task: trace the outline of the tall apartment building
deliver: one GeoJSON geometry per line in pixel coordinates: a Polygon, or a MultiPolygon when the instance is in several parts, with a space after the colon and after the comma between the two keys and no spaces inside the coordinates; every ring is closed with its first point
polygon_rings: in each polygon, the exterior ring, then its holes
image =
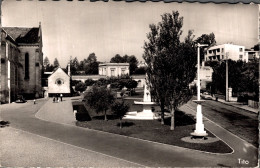
{"type": "Polygon", "coordinates": [[[221,60],[226,59],[226,57],[229,59],[237,61],[237,60],[248,61],[248,57],[246,57],[245,52],[245,47],[243,46],[231,44],[221,44],[223,45],[219,45],[211,47],[208,49],[205,55],[205,61],[216,60],[220,61],[221,60]]]}

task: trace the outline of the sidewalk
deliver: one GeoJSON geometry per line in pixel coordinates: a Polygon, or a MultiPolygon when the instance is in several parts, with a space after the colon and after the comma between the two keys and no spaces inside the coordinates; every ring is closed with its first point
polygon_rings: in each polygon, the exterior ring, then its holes
{"type": "Polygon", "coordinates": [[[260,112],[258,111],[260,110],[247,106],[249,105],[245,105],[241,103],[237,102],[233,102],[229,101],[231,102],[226,102],[225,100],[221,99],[218,98],[218,101],[225,104],[235,107],[245,110],[256,113],[260,112]]]}

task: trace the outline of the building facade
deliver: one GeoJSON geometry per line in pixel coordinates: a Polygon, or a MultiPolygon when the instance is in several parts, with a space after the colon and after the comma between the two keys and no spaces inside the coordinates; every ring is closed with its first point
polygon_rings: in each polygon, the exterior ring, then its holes
{"type": "Polygon", "coordinates": [[[63,94],[63,96],[70,96],[71,92],[70,85],[70,76],[67,74],[59,67],[48,77],[48,89],[45,90],[48,92],[49,97],[53,96],[57,94],[63,94]]]}
{"type": "Polygon", "coordinates": [[[221,44],[223,45],[219,45],[211,47],[206,51],[205,57],[205,61],[211,61],[215,60],[218,61],[226,59],[227,58],[236,61],[240,60],[245,61],[246,61],[247,63],[248,59],[245,55],[245,48],[246,47],[237,45],[231,44],[221,44]]]}
{"type": "Polygon", "coordinates": [[[10,103],[16,100],[17,95],[22,95],[26,98],[35,98],[42,96],[41,76],[43,64],[42,41],[42,34],[41,25],[38,27],[29,28],[11,27],[3,27],[1,31],[1,60],[0,69],[1,73],[0,82],[0,99],[1,103],[10,103]]]}
{"type": "Polygon", "coordinates": [[[104,64],[99,64],[99,75],[101,75],[107,77],[112,77],[112,76],[116,77],[124,75],[129,75],[129,63],[102,63],[104,64]]]}
{"type": "Polygon", "coordinates": [[[247,61],[251,61],[255,59],[259,59],[259,51],[249,50],[247,51],[245,51],[245,58],[247,58],[247,61]]]}

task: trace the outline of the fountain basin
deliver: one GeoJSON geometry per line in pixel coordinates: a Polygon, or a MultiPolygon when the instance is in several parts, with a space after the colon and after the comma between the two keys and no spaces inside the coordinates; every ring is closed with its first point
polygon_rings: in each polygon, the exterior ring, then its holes
{"type": "Polygon", "coordinates": [[[157,103],[155,102],[149,102],[141,101],[143,102],[139,101],[134,101],[134,104],[147,105],[153,105],[157,103]]]}

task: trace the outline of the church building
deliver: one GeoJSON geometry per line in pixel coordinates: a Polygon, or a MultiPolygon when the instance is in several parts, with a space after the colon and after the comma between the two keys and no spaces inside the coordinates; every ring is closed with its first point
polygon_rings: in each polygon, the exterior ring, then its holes
{"type": "Polygon", "coordinates": [[[50,97],[54,96],[58,94],[58,95],[63,94],[63,96],[70,96],[71,92],[70,83],[70,74],[66,74],[62,69],[63,68],[58,67],[48,78],[48,89],[46,91],[48,92],[48,96],[50,97]]]}
{"type": "Polygon", "coordinates": [[[42,42],[42,33],[41,26],[39,23],[39,27],[2,27],[1,32],[1,42],[0,40],[1,48],[0,54],[1,59],[0,68],[0,103],[10,103],[16,100],[17,95],[23,95],[26,99],[35,98],[42,96],[42,90],[41,79],[43,63],[42,42]]]}

